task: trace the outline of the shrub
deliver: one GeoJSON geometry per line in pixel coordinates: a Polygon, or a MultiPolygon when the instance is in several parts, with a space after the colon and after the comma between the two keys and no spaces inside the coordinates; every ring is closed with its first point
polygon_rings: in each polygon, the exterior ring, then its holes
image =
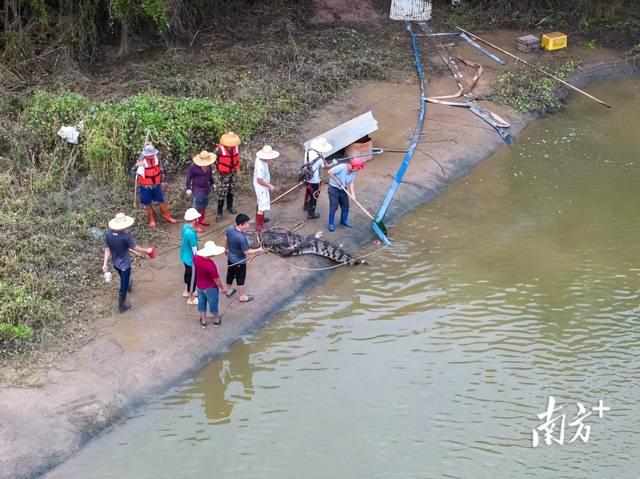
{"type": "MultiPolygon", "coordinates": [[[[50,94],[41,90],[36,92],[27,104],[23,115],[25,124],[41,163],[51,163],[50,153],[60,142],[55,133],[63,125],[76,125],[82,120],[85,128],[81,135],[77,165],[103,180],[114,181],[123,179],[139,154],[147,127],[151,127],[152,139],[165,158],[165,166],[182,169],[202,147],[212,148],[217,140],[225,131],[232,129],[244,138],[250,137],[266,116],[266,108],[263,102],[246,100],[243,104],[233,101],[173,97],[150,93],[143,93],[121,100],[96,102],[75,93],[50,94]]],[[[69,156],[71,149],[70,145],[66,150],[69,156]]]]}
{"type": "MultiPolygon", "coordinates": [[[[492,82],[491,91],[495,100],[508,106],[521,113],[534,111],[539,113],[556,111],[560,106],[560,101],[557,95],[559,83],[555,80],[534,69],[522,67],[522,69],[508,72],[501,75],[492,82]]],[[[564,80],[578,67],[579,63],[573,59],[555,68],[545,64],[540,67],[564,80]]]]}

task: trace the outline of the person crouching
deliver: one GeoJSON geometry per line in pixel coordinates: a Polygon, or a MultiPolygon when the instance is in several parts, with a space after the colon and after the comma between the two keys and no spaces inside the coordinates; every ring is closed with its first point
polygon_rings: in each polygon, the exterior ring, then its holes
{"type": "Polygon", "coordinates": [[[225,247],[217,246],[214,241],[207,241],[202,249],[198,250],[194,258],[194,266],[197,273],[196,278],[196,284],[198,296],[198,310],[200,314],[200,323],[202,328],[206,328],[207,324],[206,315],[207,303],[213,318],[213,325],[217,328],[221,323],[218,310],[219,292],[226,294],[230,293],[220,279],[217,267],[214,261],[214,257],[224,253],[225,247]]]}

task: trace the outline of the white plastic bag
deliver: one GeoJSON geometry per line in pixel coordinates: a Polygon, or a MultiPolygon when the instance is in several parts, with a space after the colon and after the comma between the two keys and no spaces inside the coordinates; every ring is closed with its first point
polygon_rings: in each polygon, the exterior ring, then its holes
{"type": "Polygon", "coordinates": [[[82,121],[78,125],[72,126],[63,126],[58,130],[57,134],[62,138],[68,142],[72,144],[77,144],[79,135],[84,129],[84,125],[82,121]]]}

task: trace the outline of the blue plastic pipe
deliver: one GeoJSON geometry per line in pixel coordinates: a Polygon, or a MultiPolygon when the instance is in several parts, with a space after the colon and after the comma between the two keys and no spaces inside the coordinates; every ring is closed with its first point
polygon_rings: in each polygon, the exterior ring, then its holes
{"type": "Polygon", "coordinates": [[[411,144],[404,157],[404,159],[396,174],[395,178],[383,202],[377,212],[371,227],[385,245],[390,245],[390,242],[382,230],[380,226],[387,211],[390,205],[394,195],[400,185],[408,167],[421,136],[423,127],[426,110],[426,99],[423,74],[423,67],[420,58],[420,53],[416,37],[412,30],[410,23],[406,23],[406,29],[411,38],[417,72],[420,84],[421,104],[417,123],[417,127],[411,139],[411,144]]]}

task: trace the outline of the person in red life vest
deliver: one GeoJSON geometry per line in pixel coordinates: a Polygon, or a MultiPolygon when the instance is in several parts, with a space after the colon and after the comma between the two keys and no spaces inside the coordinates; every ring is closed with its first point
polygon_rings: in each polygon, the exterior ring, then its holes
{"type": "Polygon", "coordinates": [[[240,145],[241,141],[238,135],[232,132],[229,132],[221,136],[220,141],[216,149],[217,160],[216,164],[217,174],[216,178],[217,198],[217,210],[216,223],[222,220],[225,198],[227,203],[227,210],[233,214],[237,214],[237,210],[233,207],[234,193],[236,181],[236,177],[240,168],[240,155],[238,146],[240,145]]]}
{"type": "Polygon", "coordinates": [[[214,182],[212,165],[216,160],[216,155],[206,151],[202,151],[193,158],[193,162],[186,171],[186,194],[189,196],[193,195],[193,207],[201,214],[197,220],[194,227],[197,232],[201,233],[205,230],[201,226],[211,226],[205,219],[207,207],[214,182]]]}
{"type": "Polygon", "coordinates": [[[256,225],[256,231],[263,232],[267,230],[265,224],[268,220],[265,217],[265,212],[270,210],[271,201],[270,200],[270,194],[275,191],[275,186],[271,183],[271,179],[269,169],[269,162],[274,159],[279,157],[280,153],[272,149],[271,145],[265,145],[261,150],[256,153],[256,157],[254,169],[253,183],[256,194],[257,202],[256,225]]]}
{"type": "Polygon", "coordinates": [[[162,218],[169,223],[178,223],[170,214],[164,197],[164,193],[166,189],[166,183],[164,183],[164,173],[162,169],[158,155],[158,150],[149,142],[144,148],[142,153],[136,165],[136,175],[137,181],[140,187],[140,203],[144,205],[148,215],[149,227],[154,229],[156,225],[152,203],[158,202],[162,218]]]}

